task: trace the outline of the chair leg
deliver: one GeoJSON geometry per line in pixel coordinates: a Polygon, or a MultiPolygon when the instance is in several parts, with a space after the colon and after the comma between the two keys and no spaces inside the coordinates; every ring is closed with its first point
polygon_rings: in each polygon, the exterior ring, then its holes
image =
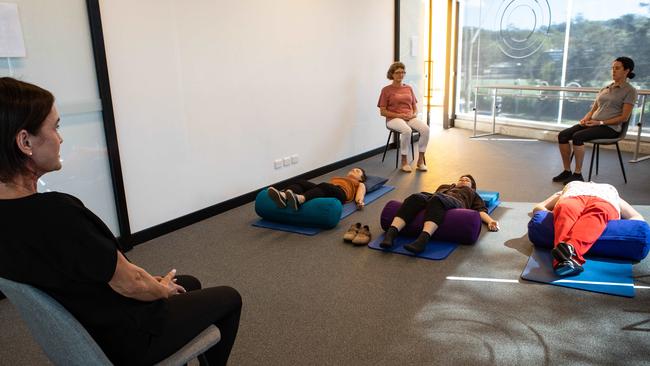
{"type": "Polygon", "coordinates": [[[591,181],[592,173],[594,158],[598,144],[593,144],[591,158],[590,167],[589,172],[588,181],[591,181]]]}
{"type": "Polygon", "coordinates": [[[384,162],[386,153],[389,147],[390,141],[390,139],[392,135],[393,131],[391,130],[389,130],[388,140],[387,141],[382,158],[382,163],[384,162]]]}
{"type": "Polygon", "coordinates": [[[394,136],[396,148],[396,159],[395,164],[396,170],[399,166],[400,154],[400,133],[396,132],[395,132],[394,136]]]}
{"type": "Polygon", "coordinates": [[[599,173],[599,156],[600,146],[599,143],[596,147],[596,175],[600,174],[599,173]]]}
{"type": "Polygon", "coordinates": [[[414,149],[414,135],[412,131],[411,136],[411,148],[412,156],[412,160],[415,160],[414,149]]]}
{"type": "Polygon", "coordinates": [[[619,161],[622,171],[625,183],[627,183],[626,175],[623,162],[619,146],[617,141],[616,145],[619,161]]]}

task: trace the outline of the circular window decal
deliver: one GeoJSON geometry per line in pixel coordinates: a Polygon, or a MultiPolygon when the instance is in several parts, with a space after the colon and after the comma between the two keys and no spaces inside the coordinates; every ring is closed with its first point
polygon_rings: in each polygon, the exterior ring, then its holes
{"type": "Polygon", "coordinates": [[[503,0],[499,5],[495,19],[495,28],[499,30],[498,35],[498,43],[499,47],[504,54],[513,58],[525,58],[537,52],[543,45],[549,34],[551,22],[551,12],[548,0],[503,0]]]}

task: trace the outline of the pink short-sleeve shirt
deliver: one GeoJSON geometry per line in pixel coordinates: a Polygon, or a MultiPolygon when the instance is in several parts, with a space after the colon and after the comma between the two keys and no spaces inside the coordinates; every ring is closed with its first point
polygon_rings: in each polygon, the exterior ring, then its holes
{"type": "Polygon", "coordinates": [[[409,85],[394,86],[393,84],[386,86],[382,89],[377,106],[381,108],[385,107],[388,111],[396,113],[407,113],[412,115],[416,109],[417,100],[413,91],[409,85]]]}

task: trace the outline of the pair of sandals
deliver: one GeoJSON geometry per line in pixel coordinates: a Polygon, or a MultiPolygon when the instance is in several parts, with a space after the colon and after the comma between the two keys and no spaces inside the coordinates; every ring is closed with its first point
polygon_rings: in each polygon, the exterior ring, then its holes
{"type": "Polygon", "coordinates": [[[577,255],[575,249],[571,244],[560,242],[551,252],[552,255],[557,262],[557,263],[554,267],[554,272],[559,276],[574,276],[584,271],[584,267],[574,259],[577,255]]]}
{"type": "Polygon", "coordinates": [[[343,240],[357,246],[366,245],[370,242],[371,238],[370,230],[368,225],[363,225],[360,223],[356,223],[351,225],[344,235],[343,240]]]}

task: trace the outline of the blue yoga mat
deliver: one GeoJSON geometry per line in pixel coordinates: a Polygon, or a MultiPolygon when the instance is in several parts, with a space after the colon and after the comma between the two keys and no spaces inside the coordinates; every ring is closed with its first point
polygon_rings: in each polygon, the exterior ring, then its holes
{"type": "MultiPolygon", "coordinates": [[[[313,227],[307,227],[270,221],[263,219],[261,219],[254,222],[252,225],[258,227],[282,231],[295,233],[312,236],[322,231],[324,229],[313,227]]],[[[396,187],[384,185],[380,188],[367,194],[364,199],[366,206],[392,190],[396,187]]],[[[353,213],[357,210],[356,203],[350,202],[343,205],[341,216],[341,220],[353,213]]]]}
{"type": "MultiPolygon", "coordinates": [[[[364,202],[366,206],[379,198],[389,192],[395,189],[395,186],[384,185],[376,190],[366,194],[364,198],[364,202]]],[[[358,210],[354,202],[349,202],[344,204],[342,210],[341,219],[345,218],[353,213],[358,210]]]]}
{"type": "Polygon", "coordinates": [[[323,230],[322,228],[312,227],[307,227],[289,224],[287,224],[270,221],[263,219],[259,219],[251,225],[258,227],[288,232],[295,233],[312,236],[318,233],[323,230]]]}
{"type": "Polygon", "coordinates": [[[408,237],[402,237],[398,236],[395,240],[392,248],[388,249],[380,248],[379,243],[384,239],[384,233],[377,238],[369,243],[368,246],[373,249],[379,250],[388,253],[393,253],[422,258],[433,260],[441,260],[446,258],[458,247],[457,243],[437,241],[429,241],[424,252],[416,255],[403,248],[404,245],[411,242],[416,238],[408,237]]]}
{"type": "Polygon", "coordinates": [[[628,262],[611,259],[597,258],[587,258],[587,262],[584,265],[584,271],[576,276],[560,277],[555,274],[552,267],[552,255],[548,249],[534,247],[533,251],[523,272],[521,278],[527,280],[565,287],[606,294],[628,297],[634,297],[635,293],[632,272],[632,264],[628,262]]]}

